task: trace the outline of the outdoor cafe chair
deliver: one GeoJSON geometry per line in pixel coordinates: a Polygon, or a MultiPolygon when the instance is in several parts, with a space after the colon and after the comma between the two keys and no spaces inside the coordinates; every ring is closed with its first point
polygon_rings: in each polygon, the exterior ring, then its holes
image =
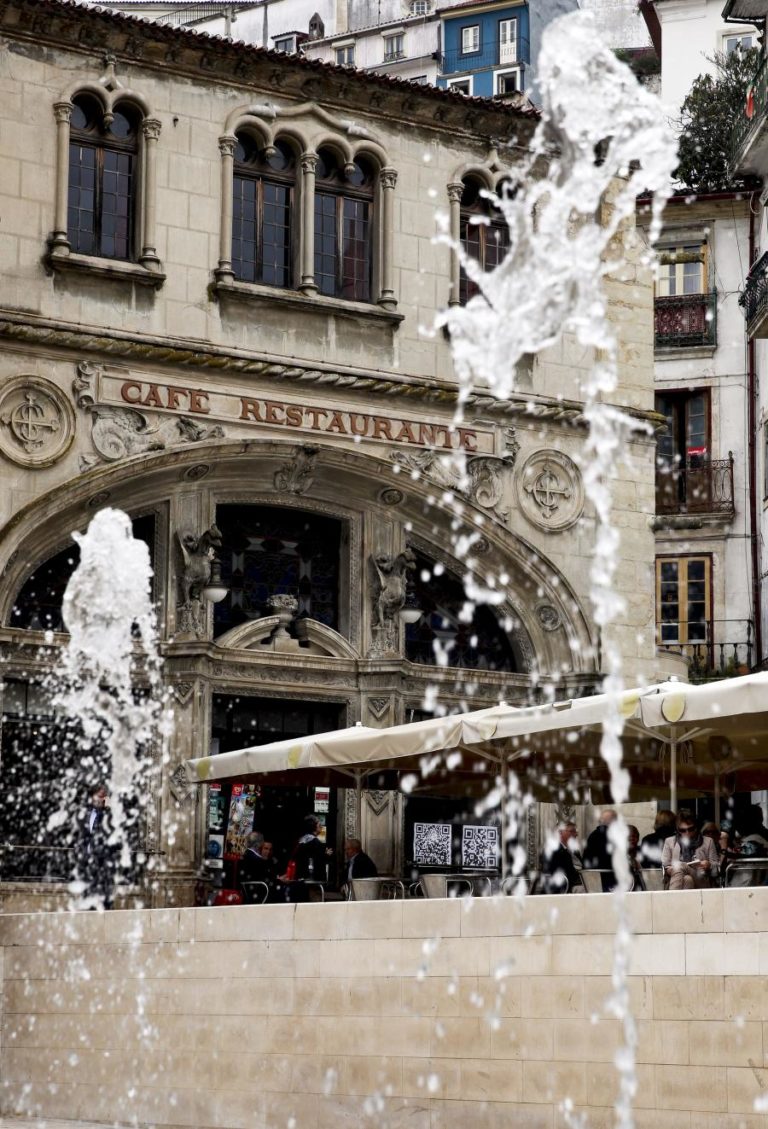
{"type": "Polygon", "coordinates": [[[724,879],[724,887],[753,887],[765,885],[768,881],[768,859],[751,858],[732,861],[726,868],[724,879]]]}
{"type": "Polygon", "coordinates": [[[269,886],[265,881],[257,880],[249,880],[241,883],[241,887],[247,898],[248,904],[264,904],[267,900],[269,896],[269,886]]]}
{"type": "MultiPolygon", "coordinates": [[[[602,880],[604,875],[610,876],[610,881],[612,886],[616,886],[616,877],[614,871],[610,869],[584,868],[581,872],[582,882],[587,893],[604,893],[602,880]]],[[[634,879],[630,887],[630,892],[634,887],[634,879]]]]}
{"type": "Polygon", "coordinates": [[[405,887],[403,881],[393,876],[381,875],[376,877],[362,878],[352,878],[347,885],[347,896],[348,900],[360,901],[405,898],[405,887]]]}
{"type": "Polygon", "coordinates": [[[425,874],[420,876],[416,885],[420,886],[423,896],[430,898],[445,898],[459,896],[456,891],[463,886],[463,892],[472,896],[474,891],[472,879],[462,874],[425,874]],[[453,892],[449,894],[449,885],[453,892]]]}

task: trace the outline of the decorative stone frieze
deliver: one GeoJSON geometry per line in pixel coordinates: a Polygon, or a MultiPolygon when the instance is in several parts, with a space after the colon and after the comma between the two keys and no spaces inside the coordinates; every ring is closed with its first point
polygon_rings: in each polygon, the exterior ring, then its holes
{"type": "Polygon", "coordinates": [[[584,489],[581,474],[572,459],[561,451],[549,449],[535,452],[526,460],[518,480],[517,492],[521,510],[532,524],[548,532],[562,532],[575,524],[582,514],[584,505],[584,489]]]}

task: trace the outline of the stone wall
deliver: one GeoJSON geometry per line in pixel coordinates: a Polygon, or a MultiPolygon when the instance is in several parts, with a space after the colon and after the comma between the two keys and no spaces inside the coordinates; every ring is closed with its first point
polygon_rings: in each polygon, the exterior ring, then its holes
{"type": "MultiPolygon", "coordinates": [[[[452,1129],[467,1126],[554,1129],[564,1123],[558,1105],[568,1094],[593,1129],[611,1126],[618,1082],[612,1059],[620,1042],[617,1022],[599,1016],[610,986],[614,917],[610,895],[554,898],[314,905],[4,917],[0,922],[3,962],[2,1113],[97,1121],[136,1120],[164,1126],[271,1127],[452,1129]]],[[[639,1033],[636,1129],[764,1129],[764,1116],[753,1112],[754,1099],[768,1092],[765,1052],[768,1021],[768,890],[647,894],[629,898],[634,929],[631,992],[639,1033]]]]}

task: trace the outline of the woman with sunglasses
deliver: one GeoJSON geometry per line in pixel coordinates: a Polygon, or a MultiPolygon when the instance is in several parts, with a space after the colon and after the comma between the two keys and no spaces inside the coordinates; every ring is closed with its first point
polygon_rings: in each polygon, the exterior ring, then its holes
{"type": "Polygon", "coordinates": [[[719,864],[717,849],[714,840],[708,836],[703,836],[699,830],[693,813],[687,809],[680,809],[677,818],[677,834],[665,840],[662,851],[662,865],[669,890],[676,890],[706,888],[712,886],[718,874],[719,864]]]}

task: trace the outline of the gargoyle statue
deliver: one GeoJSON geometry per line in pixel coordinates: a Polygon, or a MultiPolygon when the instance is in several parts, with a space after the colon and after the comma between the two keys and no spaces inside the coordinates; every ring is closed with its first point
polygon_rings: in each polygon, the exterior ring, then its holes
{"type": "Polygon", "coordinates": [[[199,536],[189,531],[177,533],[183,565],[180,581],[181,600],[179,606],[181,631],[193,631],[199,635],[204,629],[204,621],[201,612],[202,591],[211,581],[213,564],[222,545],[222,536],[216,525],[213,525],[199,536]]]}
{"type": "Polygon", "coordinates": [[[406,604],[408,573],[415,568],[416,561],[412,550],[407,548],[395,557],[388,554],[379,554],[372,557],[378,589],[374,596],[374,627],[384,628],[392,626],[398,613],[406,604]]]}

